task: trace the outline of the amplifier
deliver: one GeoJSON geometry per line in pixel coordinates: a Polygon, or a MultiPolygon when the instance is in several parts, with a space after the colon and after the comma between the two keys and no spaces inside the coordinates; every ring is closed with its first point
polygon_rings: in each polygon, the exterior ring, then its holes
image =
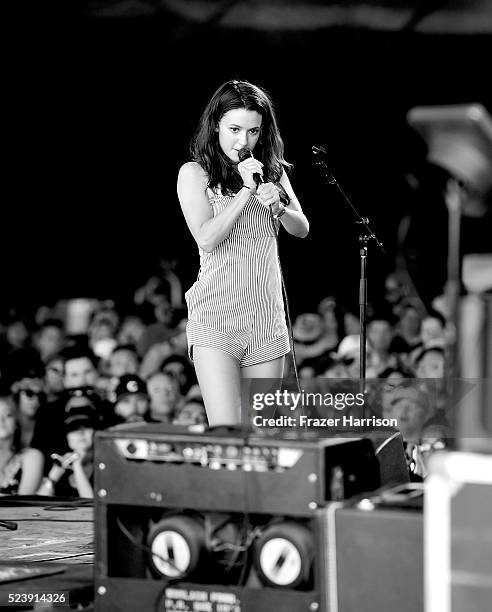
{"type": "Polygon", "coordinates": [[[345,499],[363,491],[372,491],[380,485],[379,467],[372,443],[369,439],[343,438],[320,438],[310,432],[294,432],[291,436],[242,433],[230,429],[193,433],[189,429],[159,424],[143,424],[126,428],[116,428],[99,432],[96,437],[96,466],[104,465],[104,469],[96,469],[96,491],[105,493],[97,496],[102,503],[174,508],[186,507],[210,511],[261,512],[274,514],[287,512],[292,516],[311,516],[313,510],[332,499],[345,499]]]}
{"type": "Polygon", "coordinates": [[[423,559],[424,552],[423,533],[423,484],[411,483],[383,489],[374,494],[345,502],[335,502],[319,510],[320,537],[326,544],[322,549],[322,565],[327,579],[321,583],[320,608],[327,612],[354,612],[360,610],[384,612],[419,612],[423,610],[424,594],[423,559]]]}
{"type": "Polygon", "coordinates": [[[459,452],[441,452],[432,456],[429,463],[430,471],[425,483],[426,497],[425,524],[425,550],[426,554],[425,581],[425,611],[430,612],[490,612],[492,599],[492,532],[491,527],[492,505],[492,456],[483,454],[459,452]]]}
{"type": "Polygon", "coordinates": [[[96,609],[103,611],[143,610],[229,612],[285,610],[291,612],[320,610],[320,585],[325,579],[321,564],[323,540],[317,511],[334,500],[342,500],[366,491],[372,491],[380,485],[380,471],[372,440],[356,438],[320,438],[310,432],[298,432],[269,435],[227,428],[199,432],[158,424],[142,424],[97,432],[95,441],[96,551],[96,609]]]}
{"type": "MultiPolygon", "coordinates": [[[[456,449],[471,452],[485,452],[492,453],[492,295],[486,293],[482,295],[472,293],[462,298],[461,303],[460,365],[460,374],[464,380],[453,382],[457,386],[461,384],[465,392],[461,398],[455,401],[452,407],[454,412],[454,435],[456,439],[456,449]]],[[[491,266],[482,264],[482,273],[478,275],[486,281],[492,282],[491,266]]],[[[480,262],[481,256],[468,255],[463,262],[464,268],[468,260],[468,268],[473,267],[471,260],[477,260],[475,266],[480,262]]],[[[487,254],[487,259],[482,263],[489,264],[491,256],[487,254]]]]}

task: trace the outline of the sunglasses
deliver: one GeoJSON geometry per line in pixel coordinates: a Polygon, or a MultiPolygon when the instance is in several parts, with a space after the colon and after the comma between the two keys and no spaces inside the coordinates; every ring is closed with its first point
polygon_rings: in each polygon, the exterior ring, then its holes
{"type": "Polygon", "coordinates": [[[382,386],[382,390],[385,392],[390,392],[400,388],[406,388],[408,385],[403,381],[396,381],[392,382],[385,382],[382,386]]]}
{"type": "Polygon", "coordinates": [[[37,397],[38,397],[43,394],[42,393],[41,391],[34,391],[30,389],[22,389],[21,388],[20,393],[23,393],[26,397],[30,398],[37,397]]]}
{"type": "Polygon", "coordinates": [[[63,375],[63,370],[52,366],[48,366],[46,369],[47,372],[52,372],[57,374],[61,376],[63,375]]]}

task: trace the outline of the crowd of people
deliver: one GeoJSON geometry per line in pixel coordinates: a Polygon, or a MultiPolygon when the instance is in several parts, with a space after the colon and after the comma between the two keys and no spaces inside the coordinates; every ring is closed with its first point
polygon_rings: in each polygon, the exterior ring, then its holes
{"type": "Polygon", "coordinates": [[[152,277],[136,294],[131,314],[122,314],[113,302],[92,300],[62,301],[51,307],[42,306],[29,319],[12,310],[2,326],[0,360],[0,494],[35,494],[92,497],[94,432],[103,428],[141,422],[160,422],[182,425],[202,425],[206,423],[206,414],[193,367],[188,358],[182,309],[172,306],[168,280],[152,277]]]}
{"type": "MultiPolygon", "coordinates": [[[[366,368],[366,417],[379,417],[384,420],[395,419],[404,441],[412,477],[419,479],[427,474],[427,458],[432,451],[444,448],[452,438],[453,416],[453,398],[457,392],[450,378],[450,364],[455,333],[446,309],[446,300],[440,297],[435,299],[432,306],[426,308],[417,296],[411,297],[404,283],[399,282],[397,275],[390,274],[386,280],[386,293],[376,306],[370,306],[367,323],[366,368]]],[[[333,390],[356,390],[360,374],[360,325],[358,315],[345,308],[331,295],[320,301],[315,312],[299,314],[292,326],[300,380],[311,381],[310,389],[320,388],[312,381],[332,379],[333,383],[328,387],[333,390]]]]}
{"type": "MultiPolygon", "coordinates": [[[[176,277],[171,292],[169,278],[152,277],[136,294],[131,314],[122,313],[112,301],[85,300],[74,309],[66,302],[38,309],[30,322],[13,311],[3,324],[0,360],[0,494],[35,494],[92,497],[94,432],[100,429],[141,422],[160,422],[182,425],[207,425],[207,418],[201,393],[187,349],[186,334],[186,311],[181,305],[182,292],[176,289],[176,277]]],[[[451,332],[444,316],[439,311],[423,312],[419,304],[398,291],[392,293],[390,276],[385,310],[371,312],[367,332],[367,379],[383,382],[373,392],[371,410],[386,417],[396,416],[409,449],[429,438],[444,439],[449,425],[446,412],[445,377],[446,353],[451,332]]],[[[332,296],[328,296],[310,313],[299,313],[293,324],[296,357],[301,382],[316,379],[356,380],[359,376],[359,323],[357,314],[346,309],[332,296]]]]}

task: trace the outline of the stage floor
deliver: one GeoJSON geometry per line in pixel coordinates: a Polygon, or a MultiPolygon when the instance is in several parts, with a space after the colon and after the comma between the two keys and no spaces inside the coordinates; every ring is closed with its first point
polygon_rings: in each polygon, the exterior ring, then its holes
{"type": "MultiPolygon", "coordinates": [[[[60,501],[55,498],[38,498],[35,502],[19,498],[17,506],[15,497],[0,498],[0,521],[10,521],[17,524],[15,531],[0,525],[0,610],[50,610],[54,601],[68,598],[69,605],[83,611],[92,609],[94,597],[94,532],[93,507],[89,500],[60,501]]],[[[57,605],[53,610],[69,609],[68,605],[57,605]]]]}

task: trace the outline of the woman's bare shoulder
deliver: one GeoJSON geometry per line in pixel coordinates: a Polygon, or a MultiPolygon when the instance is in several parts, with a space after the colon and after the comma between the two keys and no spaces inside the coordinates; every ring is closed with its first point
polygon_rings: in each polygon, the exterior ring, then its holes
{"type": "Polygon", "coordinates": [[[21,455],[22,461],[32,461],[43,460],[43,456],[41,452],[37,449],[32,447],[27,447],[23,449],[22,448],[21,455]]]}
{"type": "Polygon", "coordinates": [[[208,178],[206,173],[202,167],[198,162],[190,161],[183,164],[180,168],[178,178],[184,180],[190,180],[202,182],[207,182],[208,178]]]}

